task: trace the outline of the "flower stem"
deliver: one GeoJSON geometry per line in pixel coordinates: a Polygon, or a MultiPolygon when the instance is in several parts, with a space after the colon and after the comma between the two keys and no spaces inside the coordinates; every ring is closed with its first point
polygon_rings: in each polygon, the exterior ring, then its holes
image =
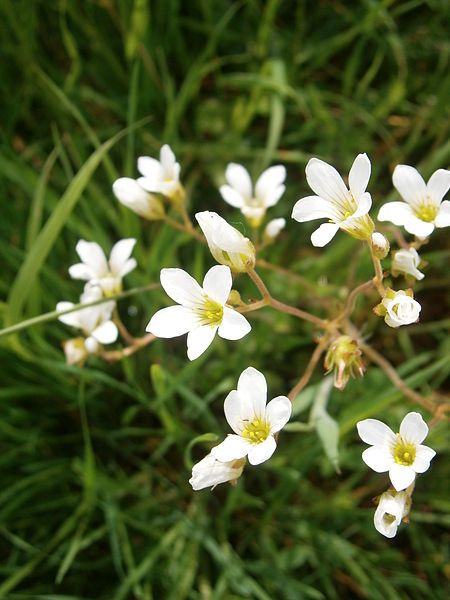
{"type": "Polygon", "coordinates": [[[100,354],[101,358],[109,362],[114,362],[119,361],[126,357],[130,356],[142,348],[148,345],[153,342],[157,337],[150,333],[140,338],[133,338],[133,342],[131,345],[120,350],[112,351],[106,351],[100,354]]]}
{"type": "Polygon", "coordinates": [[[281,312],[292,315],[300,319],[308,321],[322,328],[328,328],[328,322],[307,312],[279,301],[272,297],[267,287],[259,275],[253,269],[247,272],[248,274],[260,292],[267,305],[268,305],[281,312]]]}
{"type": "Polygon", "coordinates": [[[329,342],[328,336],[324,336],[320,341],[316,347],[305,370],[303,374],[295,386],[291,390],[288,394],[288,397],[292,403],[293,401],[301,391],[308,383],[311,377],[320,358],[323,353],[329,342]]]}
{"type": "Polygon", "coordinates": [[[375,272],[375,277],[373,278],[373,282],[382,299],[386,295],[386,291],[383,284],[383,278],[384,276],[382,268],[380,259],[376,257],[370,244],[368,244],[370,251],[373,264],[375,272]]]}

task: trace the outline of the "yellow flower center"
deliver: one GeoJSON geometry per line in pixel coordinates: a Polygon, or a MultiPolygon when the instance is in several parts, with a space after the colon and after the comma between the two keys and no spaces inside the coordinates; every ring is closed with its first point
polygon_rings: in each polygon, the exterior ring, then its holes
{"type": "Polygon", "coordinates": [[[270,424],[266,421],[257,417],[251,422],[247,424],[243,431],[241,435],[249,441],[254,444],[258,444],[264,442],[270,434],[270,424]]]}
{"type": "Polygon", "coordinates": [[[421,220],[427,222],[433,222],[436,218],[438,212],[438,208],[432,204],[428,204],[424,202],[422,202],[419,207],[415,211],[415,215],[421,220]]]}
{"type": "Polygon", "coordinates": [[[203,321],[212,326],[218,326],[221,324],[223,317],[223,305],[222,305],[208,297],[206,297],[205,301],[200,311],[200,315],[203,321]]]}
{"type": "Polygon", "coordinates": [[[397,433],[397,440],[393,447],[392,452],[394,459],[396,463],[405,466],[409,466],[413,464],[415,460],[416,454],[416,449],[415,445],[411,443],[406,441],[397,433]]]}

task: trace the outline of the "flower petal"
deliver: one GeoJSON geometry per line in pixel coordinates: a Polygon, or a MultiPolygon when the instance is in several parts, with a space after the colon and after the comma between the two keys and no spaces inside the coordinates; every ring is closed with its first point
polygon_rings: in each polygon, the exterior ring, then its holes
{"type": "Polygon", "coordinates": [[[363,451],[362,458],[366,465],[378,473],[386,472],[391,468],[393,461],[392,455],[390,453],[387,447],[379,446],[372,446],[363,451]]]}
{"type": "Polygon", "coordinates": [[[241,374],[238,381],[237,389],[241,398],[244,403],[248,404],[252,421],[256,417],[260,418],[264,417],[266,407],[267,395],[267,383],[263,374],[253,367],[247,367],[241,374]]]}
{"type": "Polygon", "coordinates": [[[412,467],[416,473],[424,473],[430,467],[430,461],[435,457],[436,453],[432,448],[422,445],[418,445],[416,449],[416,455],[415,460],[412,467]]]}
{"type": "Polygon", "coordinates": [[[122,278],[123,277],[136,268],[137,264],[137,262],[134,258],[130,258],[129,260],[125,262],[125,263],[120,271],[117,276],[118,278],[122,278]]]}
{"type": "Polygon", "coordinates": [[[355,159],[349,173],[349,184],[350,190],[355,200],[358,202],[363,194],[365,193],[371,173],[371,163],[366,153],[358,155],[355,159]]]}
{"type": "Polygon", "coordinates": [[[289,420],[292,412],[292,404],[286,396],[278,396],[273,399],[267,404],[265,413],[266,419],[270,424],[270,431],[272,434],[281,430],[289,420]]]}
{"type": "Polygon", "coordinates": [[[76,251],[83,263],[92,268],[98,278],[104,277],[108,271],[108,267],[105,255],[101,247],[95,242],[88,242],[84,240],[80,240],[76,246],[76,251]]]}
{"type": "Polygon", "coordinates": [[[339,229],[339,225],[331,223],[323,223],[311,236],[311,240],[312,244],[316,247],[323,247],[330,242],[335,235],[339,229]]]}
{"type": "Polygon", "coordinates": [[[250,176],[247,170],[242,165],[234,163],[229,163],[226,169],[225,176],[227,181],[230,185],[233,188],[245,199],[251,199],[252,195],[252,184],[250,176]]]}
{"type": "Polygon", "coordinates": [[[287,186],[281,185],[276,188],[272,190],[268,190],[265,195],[264,204],[266,208],[268,208],[276,205],[285,191],[286,187],[287,186]]]}
{"type": "Polygon", "coordinates": [[[144,177],[139,179],[147,180],[149,182],[160,181],[162,178],[162,173],[163,169],[160,163],[157,159],[147,156],[143,156],[138,158],[137,164],[138,170],[144,177]]]}
{"type": "Polygon", "coordinates": [[[423,221],[415,216],[411,215],[406,218],[404,224],[405,230],[419,238],[423,239],[429,236],[433,231],[435,227],[434,223],[427,222],[423,221]]]}
{"type": "Polygon", "coordinates": [[[399,431],[401,436],[403,439],[416,445],[422,443],[428,435],[429,430],[427,425],[420,414],[416,412],[410,412],[402,420],[399,431]]]}
{"type": "Polygon", "coordinates": [[[217,331],[217,326],[203,325],[189,331],[187,339],[187,355],[190,361],[197,359],[211,344],[217,331]]]}
{"type": "Polygon", "coordinates": [[[366,192],[360,195],[357,201],[357,208],[355,212],[351,216],[351,217],[346,220],[347,223],[353,220],[365,215],[369,212],[372,205],[372,199],[370,194],[366,192]]]}
{"type": "Polygon", "coordinates": [[[265,206],[273,206],[279,199],[285,190],[285,186],[282,185],[286,177],[286,168],[282,165],[275,165],[265,170],[260,176],[256,182],[255,187],[255,197],[263,201],[265,206]]]}
{"type": "MultiPolygon", "coordinates": [[[[58,320],[65,324],[69,326],[78,328],[81,327],[79,315],[80,311],[75,311],[66,315],[62,315],[58,317],[58,320]]],[[[61,312],[68,310],[74,307],[75,305],[73,302],[62,301],[57,303],[56,307],[56,311],[61,312]]]]}
{"type": "Polygon", "coordinates": [[[436,206],[438,206],[447,192],[450,186],[450,171],[443,169],[439,169],[433,173],[429,180],[427,184],[427,188],[428,194],[431,199],[436,206]]]}
{"type": "Polygon", "coordinates": [[[160,275],[161,284],[168,296],[178,303],[188,307],[197,306],[199,302],[203,302],[204,294],[202,289],[195,279],[184,270],[177,268],[162,268],[160,275]]]}
{"type": "Polygon", "coordinates": [[[319,196],[336,204],[340,204],[349,200],[350,194],[340,175],[336,169],[327,163],[317,158],[311,158],[308,163],[305,170],[308,183],[312,190],[319,196]]]}
{"type": "Polygon", "coordinates": [[[161,147],[160,152],[160,162],[163,168],[166,173],[171,173],[175,166],[176,162],[176,158],[174,153],[169,145],[166,144],[161,147]]]}
{"type": "Polygon", "coordinates": [[[331,219],[335,221],[340,219],[340,215],[336,210],[333,204],[326,200],[318,196],[308,196],[298,200],[293,208],[292,215],[291,215],[293,219],[299,222],[305,222],[321,218],[331,219]]]}
{"type": "Polygon", "coordinates": [[[157,311],[152,317],[145,330],[161,338],[170,338],[179,336],[185,334],[193,328],[197,326],[197,317],[191,310],[183,306],[175,305],[157,311]]]}
{"type": "Polygon", "coordinates": [[[261,464],[270,458],[274,452],[276,448],[276,443],[275,438],[271,435],[269,435],[264,442],[257,444],[253,444],[250,449],[248,453],[248,459],[250,464],[255,465],[261,464]]]}
{"type": "Polygon", "coordinates": [[[227,203],[236,208],[241,208],[245,205],[245,200],[243,196],[236,190],[232,187],[228,185],[222,185],[219,189],[220,193],[222,197],[227,203]]]}
{"type": "Polygon", "coordinates": [[[394,443],[397,438],[391,429],[387,425],[380,421],[375,419],[365,419],[357,423],[357,427],[358,433],[363,442],[371,445],[375,445],[379,446],[387,444],[394,443]]]}
{"type": "Polygon", "coordinates": [[[108,344],[112,343],[116,341],[118,336],[118,330],[116,325],[111,321],[106,321],[99,326],[93,331],[91,335],[99,342],[103,344],[108,344]]]}
{"type": "Polygon", "coordinates": [[[203,289],[210,298],[222,305],[226,303],[232,287],[232,280],[231,271],[228,266],[220,265],[216,265],[209,269],[209,270],[206,274],[203,281],[203,289]]]}
{"type": "Polygon", "coordinates": [[[88,281],[96,277],[96,272],[92,268],[88,266],[83,263],[78,263],[71,266],[68,271],[71,278],[76,279],[88,281]]]}
{"type": "Polygon", "coordinates": [[[389,202],[385,204],[380,208],[377,219],[380,221],[388,221],[398,226],[403,226],[407,218],[414,216],[411,207],[407,203],[398,201],[396,202],[389,202]]]}
{"type": "Polygon", "coordinates": [[[149,201],[149,193],[140,186],[136,180],[124,177],[125,178],[120,178],[115,181],[112,186],[113,192],[116,197],[122,204],[135,211],[139,214],[144,215],[148,213],[149,201]]]}
{"type": "Polygon", "coordinates": [[[405,490],[414,480],[416,475],[414,469],[410,466],[406,466],[394,463],[393,463],[389,470],[389,476],[392,484],[397,491],[405,490]]]}
{"type": "Polygon", "coordinates": [[[253,419],[253,415],[247,410],[248,406],[242,399],[237,390],[232,390],[225,399],[224,404],[224,411],[226,419],[233,431],[240,435],[246,424],[246,422],[253,419]]]}
{"type": "Polygon", "coordinates": [[[445,200],[441,204],[437,215],[435,221],[435,226],[439,228],[450,226],[450,201],[445,200]]]}
{"type": "Polygon", "coordinates": [[[219,326],[218,333],[220,337],[229,340],[238,340],[242,338],[250,332],[251,328],[250,324],[244,316],[231,308],[224,307],[223,317],[221,325],[219,326]]]}
{"type": "Polygon", "coordinates": [[[420,173],[413,167],[405,165],[398,165],[393,172],[392,180],[395,187],[405,201],[414,207],[418,206],[427,197],[427,187],[420,173]]]}
{"type": "MultiPolygon", "coordinates": [[[[110,269],[113,275],[117,277],[122,277],[122,271],[131,255],[137,239],[129,238],[127,239],[123,239],[117,242],[112,248],[109,260],[110,269]]],[[[132,269],[130,269],[126,272],[128,272],[132,269]]]]}
{"type": "Polygon", "coordinates": [[[251,443],[238,435],[229,434],[221,444],[212,448],[211,455],[217,460],[224,462],[228,462],[242,458],[247,455],[251,447],[251,443]]]}

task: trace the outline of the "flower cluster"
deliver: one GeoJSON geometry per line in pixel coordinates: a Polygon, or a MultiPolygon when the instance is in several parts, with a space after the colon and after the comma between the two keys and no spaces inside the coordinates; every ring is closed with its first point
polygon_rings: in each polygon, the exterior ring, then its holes
{"type": "Polygon", "coordinates": [[[362,454],[363,461],[371,468],[378,473],[388,472],[394,490],[390,490],[381,496],[374,520],[375,526],[379,532],[388,537],[393,537],[402,519],[408,514],[416,475],[423,473],[429,468],[430,462],[436,454],[434,450],[422,444],[428,434],[428,427],[419,413],[410,411],[403,419],[400,425],[399,433],[395,434],[389,427],[382,422],[375,419],[366,419],[357,423],[358,434],[364,442],[370,445],[362,454]]]}
{"type": "Polygon", "coordinates": [[[122,291],[122,278],[136,267],[136,260],[130,257],[134,247],[136,239],[122,239],[113,246],[108,260],[101,247],[95,242],[79,241],[76,246],[76,251],[82,261],[69,267],[69,273],[72,278],[86,281],[84,291],[80,297],[80,305],[98,303],[73,312],[75,305],[71,302],[62,301],[57,304],[56,310],[61,313],[72,311],[58,317],[60,321],[67,325],[80,330],[83,335],[66,341],[63,346],[68,364],[74,364],[83,365],[88,356],[98,354],[101,350],[103,345],[112,344],[118,339],[118,327],[113,321],[113,313],[116,307],[115,300],[103,301],[101,300],[118,294],[122,291]]]}
{"type": "Polygon", "coordinates": [[[220,483],[237,480],[244,469],[246,458],[251,465],[258,465],[269,459],[276,449],[276,437],[278,433],[287,423],[291,415],[291,401],[285,396],[278,396],[267,403],[267,384],[264,375],[253,367],[249,367],[241,373],[238,382],[237,389],[230,392],[224,401],[224,408],[225,416],[234,434],[229,434],[223,442],[213,448],[208,455],[193,467],[190,483],[195,491],[207,487],[213,487],[220,483]]]}
{"type": "MultiPolygon", "coordinates": [[[[287,396],[278,396],[267,403],[267,384],[264,375],[251,366],[241,372],[236,389],[230,392],[224,402],[225,417],[233,431],[192,468],[191,486],[195,491],[225,482],[236,483],[247,464],[258,465],[269,459],[276,449],[278,434],[291,417],[292,401],[308,382],[321,355],[325,353],[324,368],[334,372],[334,386],[343,391],[350,379],[364,376],[367,358],[373,357],[359,332],[350,320],[356,298],[361,292],[377,293],[379,300],[373,311],[391,328],[417,323],[421,309],[411,289],[394,290],[385,285],[385,277],[402,275],[411,283],[424,278],[418,250],[435,228],[450,226],[450,201],[442,200],[450,185],[450,172],[439,168],[426,184],[414,168],[402,164],[393,171],[394,186],[404,201],[390,202],[381,207],[377,219],[402,226],[417,239],[409,244],[397,230],[395,239],[402,246],[392,251],[390,270],[384,272],[381,262],[389,257],[390,243],[385,234],[377,231],[371,216],[372,198],[368,190],[372,164],[364,152],[355,157],[346,182],[332,165],[313,157],[306,166],[306,180],[315,195],[300,198],[292,208],[292,219],[301,223],[319,219],[326,220],[310,235],[314,247],[324,247],[341,230],[367,245],[376,277],[352,290],[340,314],[323,319],[274,299],[255,269],[258,253],[277,238],[287,223],[282,216],[266,221],[267,212],[277,205],[285,191],[286,170],[283,165],[270,166],[254,182],[246,168],[236,163],[228,163],[219,192],[224,201],[241,212],[245,219],[235,228],[216,212],[204,210],[194,214],[200,230],[195,228],[188,214],[186,192],[180,180],[181,168],[171,148],[163,144],[158,158],[139,156],[137,163],[138,179],[123,177],[113,183],[113,192],[120,202],[145,219],[160,220],[206,243],[217,264],[206,272],[201,285],[187,272],[177,267],[162,268],[159,282],[166,293],[176,304],[159,309],[150,317],[143,339],[129,336],[119,318],[114,298],[122,292],[122,278],[137,266],[131,255],[136,239],[124,239],[115,244],[108,260],[98,243],[80,240],[75,248],[81,261],[69,268],[70,277],[86,281],[80,308],[69,302],[58,302],[59,320],[82,331],[82,335],[66,342],[64,348],[68,363],[82,365],[90,354],[101,354],[103,345],[115,342],[120,333],[131,340],[131,345],[118,356],[128,355],[157,338],[173,338],[187,334],[187,358],[194,361],[208,349],[217,335],[226,340],[240,340],[251,332],[251,326],[244,314],[267,306],[312,323],[323,332],[317,336],[318,345],[303,375],[287,396]],[[240,274],[249,276],[262,295],[259,301],[244,302],[233,284],[240,274]]],[[[375,528],[387,537],[394,537],[400,522],[408,517],[416,474],[426,472],[436,452],[422,444],[429,429],[418,413],[412,412],[405,416],[396,435],[380,421],[367,419],[356,424],[361,439],[371,446],[363,452],[363,462],[379,473],[388,472],[392,486],[380,496],[374,518],[375,528]]],[[[386,361],[381,357],[376,361],[383,368],[386,361]]],[[[317,429],[319,436],[327,437],[317,429]]]]}

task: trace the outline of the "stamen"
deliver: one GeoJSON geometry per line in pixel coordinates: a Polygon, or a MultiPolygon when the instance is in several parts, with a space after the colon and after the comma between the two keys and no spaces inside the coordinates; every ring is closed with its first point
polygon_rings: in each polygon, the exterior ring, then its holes
{"type": "Polygon", "coordinates": [[[270,434],[270,424],[267,422],[259,418],[255,418],[253,421],[247,424],[241,435],[253,444],[258,444],[264,442],[270,434]]]}
{"type": "Polygon", "coordinates": [[[405,441],[398,433],[396,442],[393,447],[392,452],[393,457],[396,463],[405,466],[409,466],[413,464],[415,460],[416,454],[416,449],[415,445],[410,442],[405,441]]]}

